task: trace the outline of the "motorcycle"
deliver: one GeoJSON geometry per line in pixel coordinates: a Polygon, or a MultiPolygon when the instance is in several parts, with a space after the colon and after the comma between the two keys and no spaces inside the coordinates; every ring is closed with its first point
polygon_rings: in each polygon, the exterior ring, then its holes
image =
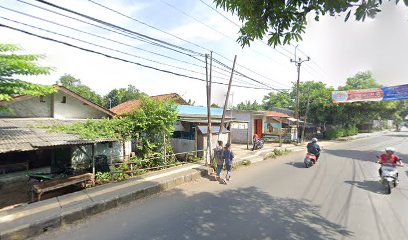
{"type": "Polygon", "coordinates": [[[305,158],[304,161],[306,168],[312,167],[315,163],[316,165],[317,159],[317,158],[314,154],[308,153],[307,153],[305,158]]]}
{"type": "Polygon", "coordinates": [[[262,139],[258,139],[254,144],[253,150],[262,149],[264,145],[264,140],[262,139]]]}
{"type": "MultiPolygon", "coordinates": [[[[397,187],[398,183],[399,183],[398,176],[398,171],[396,167],[392,164],[382,164],[381,169],[381,177],[380,181],[387,189],[387,193],[390,194],[391,194],[393,188],[397,187]]],[[[399,164],[399,166],[402,166],[402,164],[399,164]]]]}

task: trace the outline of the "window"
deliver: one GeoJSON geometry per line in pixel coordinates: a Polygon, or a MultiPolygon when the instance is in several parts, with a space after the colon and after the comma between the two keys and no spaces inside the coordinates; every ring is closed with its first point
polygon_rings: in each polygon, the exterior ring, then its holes
{"type": "Polygon", "coordinates": [[[45,103],[47,101],[44,100],[44,96],[40,96],[40,98],[39,98],[41,103],[45,103]]]}
{"type": "Polygon", "coordinates": [[[66,96],[63,96],[62,99],[61,103],[66,103],[66,96]]]}

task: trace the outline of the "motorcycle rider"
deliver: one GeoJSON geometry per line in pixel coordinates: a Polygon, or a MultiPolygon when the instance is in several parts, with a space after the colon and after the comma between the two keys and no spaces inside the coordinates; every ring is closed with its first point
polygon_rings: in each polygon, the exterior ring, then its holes
{"type": "MultiPolygon", "coordinates": [[[[378,163],[382,165],[385,164],[390,164],[395,167],[397,167],[396,166],[398,162],[400,166],[403,166],[403,164],[400,158],[400,157],[395,154],[395,149],[391,147],[387,147],[385,150],[386,153],[380,155],[379,160],[378,158],[378,163]]],[[[382,167],[380,167],[379,172],[380,178],[382,175],[382,167]]],[[[398,178],[398,173],[397,176],[398,178]]]]}
{"type": "Polygon", "coordinates": [[[308,153],[312,154],[316,156],[316,163],[318,160],[320,155],[321,149],[319,145],[317,143],[317,138],[313,138],[310,140],[312,141],[307,144],[307,149],[308,153]]]}
{"type": "Polygon", "coordinates": [[[255,133],[253,136],[253,146],[252,151],[254,151],[256,147],[257,142],[259,141],[259,137],[258,134],[255,133]]]}

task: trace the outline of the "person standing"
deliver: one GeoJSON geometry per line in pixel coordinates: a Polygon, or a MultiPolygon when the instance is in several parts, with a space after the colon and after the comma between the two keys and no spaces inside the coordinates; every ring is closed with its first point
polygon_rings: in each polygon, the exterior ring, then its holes
{"type": "Polygon", "coordinates": [[[220,180],[220,175],[222,171],[224,164],[223,151],[223,143],[222,141],[218,141],[218,144],[214,150],[214,158],[217,165],[216,179],[219,180],[220,180]]]}
{"type": "Polygon", "coordinates": [[[225,160],[225,164],[227,172],[226,176],[226,180],[229,181],[231,180],[232,170],[232,166],[234,158],[234,154],[231,149],[231,144],[229,143],[228,142],[225,146],[225,148],[223,154],[223,159],[225,160]]]}

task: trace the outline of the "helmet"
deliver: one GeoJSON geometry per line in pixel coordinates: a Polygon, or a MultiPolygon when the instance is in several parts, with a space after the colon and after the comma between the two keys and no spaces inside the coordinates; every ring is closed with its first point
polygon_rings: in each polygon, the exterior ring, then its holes
{"type": "Polygon", "coordinates": [[[314,143],[315,143],[319,140],[317,138],[313,138],[310,140],[314,143]]]}
{"type": "Polygon", "coordinates": [[[387,152],[392,152],[390,153],[394,154],[396,150],[394,150],[396,149],[392,147],[388,147],[384,150],[387,152]]]}

